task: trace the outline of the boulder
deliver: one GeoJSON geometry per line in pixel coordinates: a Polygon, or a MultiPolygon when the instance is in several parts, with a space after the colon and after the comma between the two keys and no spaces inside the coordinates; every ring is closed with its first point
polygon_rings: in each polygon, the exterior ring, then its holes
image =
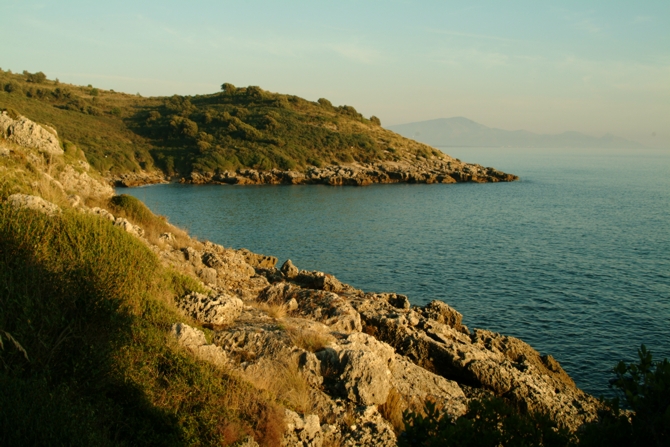
{"type": "Polygon", "coordinates": [[[462,315],[460,313],[443,302],[438,300],[434,300],[421,309],[422,314],[427,318],[434,320],[440,323],[445,324],[465,334],[469,335],[469,330],[462,323],[462,315]]]}
{"type": "Polygon", "coordinates": [[[224,326],[232,323],[240,314],[244,305],[240,299],[223,293],[213,296],[193,292],[178,300],[177,306],[199,322],[216,326],[224,326]]]}
{"type": "Polygon", "coordinates": [[[35,149],[48,155],[63,155],[64,151],[61,149],[56,132],[51,128],[47,129],[21,115],[16,119],[12,118],[5,112],[0,112],[0,135],[9,141],[21,146],[35,149]]]}
{"type": "Polygon", "coordinates": [[[62,213],[60,207],[39,197],[25,194],[14,194],[9,196],[7,200],[13,207],[18,208],[30,209],[38,211],[47,215],[54,215],[62,213]]]}
{"type": "Polygon", "coordinates": [[[118,217],[120,218],[115,218],[114,225],[123,229],[127,232],[135,236],[140,237],[144,237],[144,230],[140,227],[131,223],[127,219],[118,217]]]}
{"type": "Polygon", "coordinates": [[[286,431],[282,440],[282,446],[292,447],[296,446],[313,447],[322,447],[323,439],[318,415],[312,414],[302,417],[297,413],[289,409],[285,409],[286,431]]]}
{"type": "Polygon", "coordinates": [[[297,267],[293,265],[292,261],[289,259],[285,261],[285,262],[280,269],[284,276],[289,279],[292,279],[298,276],[299,271],[297,267]]]}
{"type": "MultiPolygon", "coordinates": [[[[86,197],[109,197],[113,195],[114,191],[112,187],[104,181],[100,181],[92,177],[86,172],[80,172],[76,170],[70,165],[66,165],[58,175],[58,179],[64,190],[86,197]]],[[[82,162],[87,166],[87,163],[82,162]]]]}
{"type": "Polygon", "coordinates": [[[204,333],[200,330],[194,328],[183,323],[175,323],[171,329],[171,333],[180,345],[184,347],[193,353],[199,358],[219,366],[223,366],[227,364],[228,358],[225,351],[221,348],[213,344],[208,344],[204,333]]]}
{"type": "Polygon", "coordinates": [[[217,280],[217,270],[213,268],[207,267],[198,270],[197,273],[198,277],[206,284],[216,284],[217,280]]]}
{"type": "Polygon", "coordinates": [[[237,250],[244,258],[247,263],[253,267],[257,269],[270,269],[274,268],[277,262],[277,258],[272,256],[267,256],[253,253],[250,251],[245,249],[237,250]]]}
{"type": "Polygon", "coordinates": [[[322,363],[322,370],[326,370],[332,381],[332,386],[348,399],[360,405],[366,406],[383,404],[387,399],[391,386],[391,374],[389,367],[394,355],[393,350],[390,346],[378,341],[369,335],[355,332],[342,341],[316,353],[317,356],[322,363]]]}

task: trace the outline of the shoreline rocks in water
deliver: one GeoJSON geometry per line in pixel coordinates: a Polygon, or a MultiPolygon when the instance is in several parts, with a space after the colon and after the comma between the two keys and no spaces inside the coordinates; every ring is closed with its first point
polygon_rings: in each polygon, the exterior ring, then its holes
{"type": "MultiPolygon", "coordinates": [[[[473,182],[478,183],[509,182],[518,180],[518,176],[475,164],[464,163],[446,156],[446,158],[423,159],[410,162],[406,160],[394,162],[389,161],[374,163],[352,163],[322,167],[309,167],[304,172],[274,169],[269,171],[250,169],[239,169],[235,171],[211,172],[204,173],[195,171],[184,177],[178,179],[179,183],[194,184],[252,185],[268,184],[273,185],[311,185],[318,184],[334,186],[365,186],[373,184],[410,183],[418,183],[423,184],[473,182]]],[[[126,173],[107,178],[115,187],[133,187],[154,184],[169,183],[169,178],[159,171],[126,173]]]]}
{"type": "Polygon", "coordinates": [[[485,183],[492,182],[508,182],[518,180],[517,176],[479,165],[465,163],[449,158],[420,159],[414,162],[405,161],[393,162],[388,161],[375,163],[355,163],[327,166],[322,168],[310,167],[304,172],[275,170],[265,171],[250,169],[240,169],[236,171],[226,171],[219,173],[202,173],[194,172],[179,181],[183,183],[198,184],[235,184],[239,185],[260,184],[319,184],[335,186],[364,186],[377,183],[446,183],[469,182],[485,183]]]}
{"type": "MultiPolygon", "coordinates": [[[[442,409],[455,418],[464,414],[469,401],[486,395],[503,397],[525,411],[544,413],[572,431],[595,419],[600,405],[596,399],[580,390],[551,355],[543,356],[523,341],[482,329],[471,330],[462,324],[462,315],[442,301],[434,301],[425,306],[411,306],[406,296],[393,293],[366,293],[321,272],[300,270],[288,260],[279,270],[274,265],[275,258],[263,257],[253,258],[247,253],[208,243],[200,250],[163,250],[161,257],[185,269],[184,262],[197,270],[201,264],[210,264],[216,273],[211,296],[189,295],[178,305],[184,309],[220,302],[222,293],[239,298],[245,305],[228,324],[215,326],[212,344],[224,350],[227,366],[252,381],[278,368],[294,368],[308,385],[306,395],[313,404],[303,408],[303,418],[318,417],[321,428],[310,436],[315,439],[335,436],[344,441],[344,445],[395,445],[396,440],[386,408],[392,399],[400,410],[421,411],[426,401],[438,402],[442,409]],[[358,428],[353,432],[342,421],[346,413],[358,428]],[[210,262],[215,258],[238,259],[227,264],[210,262]],[[364,425],[369,432],[358,432],[364,425]]],[[[303,436],[297,427],[288,437],[303,436]]],[[[208,324],[209,318],[201,319],[191,312],[201,324],[208,324]]]]}

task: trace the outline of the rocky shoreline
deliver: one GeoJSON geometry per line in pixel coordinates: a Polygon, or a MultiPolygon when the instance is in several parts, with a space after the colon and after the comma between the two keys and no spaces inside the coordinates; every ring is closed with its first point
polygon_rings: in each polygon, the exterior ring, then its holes
{"type": "Polygon", "coordinates": [[[171,180],[189,184],[257,185],[261,184],[280,185],[312,185],[317,184],[335,186],[365,186],[379,183],[383,184],[398,183],[423,184],[469,182],[483,183],[498,182],[509,182],[518,180],[518,176],[480,165],[465,163],[447,157],[446,159],[438,158],[407,161],[368,163],[351,163],[339,165],[332,165],[321,168],[311,166],[305,172],[275,169],[268,171],[249,169],[239,169],[235,171],[211,172],[193,172],[184,177],[171,179],[159,172],[126,173],[109,178],[111,185],[119,187],[132,187],[152,184],[167,183],[171,180]]]}
{"type": "MultiPolygon", "coordinates": [[[[259,390],[278,396],[286,403],[284,413],[285,430],[282,446],[393,446],[397,444],[398,422],[404,410],[422,411],[425,401],[432,401],[452,417],[463,415],[470,401],[486,396],[501,396],[525,411],[544,413],[572,432],[596,418],[600,402],[579,389],[554,358],[539,353],[521,340],[481,329],[470,330],[462,322],[462,315],[447,304],[436,300],[425,306],[412,306],[406,295],[361,291],[326,273],[299,269],[288,260],[278,269],[276,258],[167,233],[152,239],[144,228],[103,208],[86,205],[88,199],[103,204],[114,192],[105,182],[87,174],[88,165],[64,163],[57,180],[46,173],[47,163],[41,153],[56,158],[62,156],[53,145],[44,145],[56,135],[31,122],[22,122],[27,140],[18,140],[6,148],[6,158],[20,152],[42,170],[43,182],[68,197],[58,204],[30,194],[13,194],[7,198],[11,206],[34,209],[56,218],[64,207],[95,215],[146,243],[166,267],[195,279],[200,289],[175,297],[174,306],[181,314],[169,330],[175,342],[196,357],[246,381],[259,390]]],[[[364,184],[362,178],[411,181],[439,179],[422,175],[435,165],[454,170],[445,181],[510,181],[510,176],[488,168],[452,163],[440,161],[423,161],[425,170],[406,166],[393,169],[418,169],[412,176],[390,175],[393,167],[324,168],[299,177],[329,184],[364,184]],[[347,177],[340,171],[349,169],[347,177]]],[[[257,171],[246,171],[227,178],[266,179],[257,171]]],[[[16,122],[3,114],[3,132],[16,122]]],[[[251,438],[244,446],[259,445],[251,438]]]]}

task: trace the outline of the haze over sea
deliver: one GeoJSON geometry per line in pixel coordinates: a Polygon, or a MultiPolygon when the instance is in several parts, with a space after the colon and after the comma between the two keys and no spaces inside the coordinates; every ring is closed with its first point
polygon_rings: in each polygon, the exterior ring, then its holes
{"type": "Polygon", "coordinates": [[[279,257],[279,266],[288,257],[301,269],[325,271],[350,284],[367,291],[390,291],[407,294],[413,304],[423,304],[438,298],[460,311],[469,328],[484,328],[523,339],[543,354],[552,354],[583,389],[595,395],[611,395],[607,386],[611,368],[620,360],[633,361],[642,342],[659,358],[670,357],[670,150],[576,150],[492,148],[444,148],[450,155],[519,175],[520,182],[491,184],[415,185],[375,185],[366,187],[278,186],[160,185],[116,191],[132,194],[177,225],[188,228],[192,235],[224,245],[279,257]]]}

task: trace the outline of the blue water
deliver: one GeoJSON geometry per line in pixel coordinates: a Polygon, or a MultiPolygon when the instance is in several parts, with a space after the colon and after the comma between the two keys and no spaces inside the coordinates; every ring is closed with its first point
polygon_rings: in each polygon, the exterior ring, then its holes
{"type": "Polygon", "coordinates": [[[281,263],[289,257],[300,268],[330,272],[343,281],[367,291],[393,291],[408,295],[413,303],[422,304],[434,299],[441,299],[463,313],[466,324],[520,337],[542,353],[551,353],[583,389],[596,395],[612,395],[607,385],[611,369],[618,360],[635,361],[637,348],[644,342],[657,358],[670,357],[670,151],[556,150],[448,148],[450,155],[520,175],[521,181],[512,183],[437,185],[375,185],[370,187],[163,185],[118,191],[135,195],[173,223],[189,229],[192,235],[231,247],[277,256],[281,263]]]}

